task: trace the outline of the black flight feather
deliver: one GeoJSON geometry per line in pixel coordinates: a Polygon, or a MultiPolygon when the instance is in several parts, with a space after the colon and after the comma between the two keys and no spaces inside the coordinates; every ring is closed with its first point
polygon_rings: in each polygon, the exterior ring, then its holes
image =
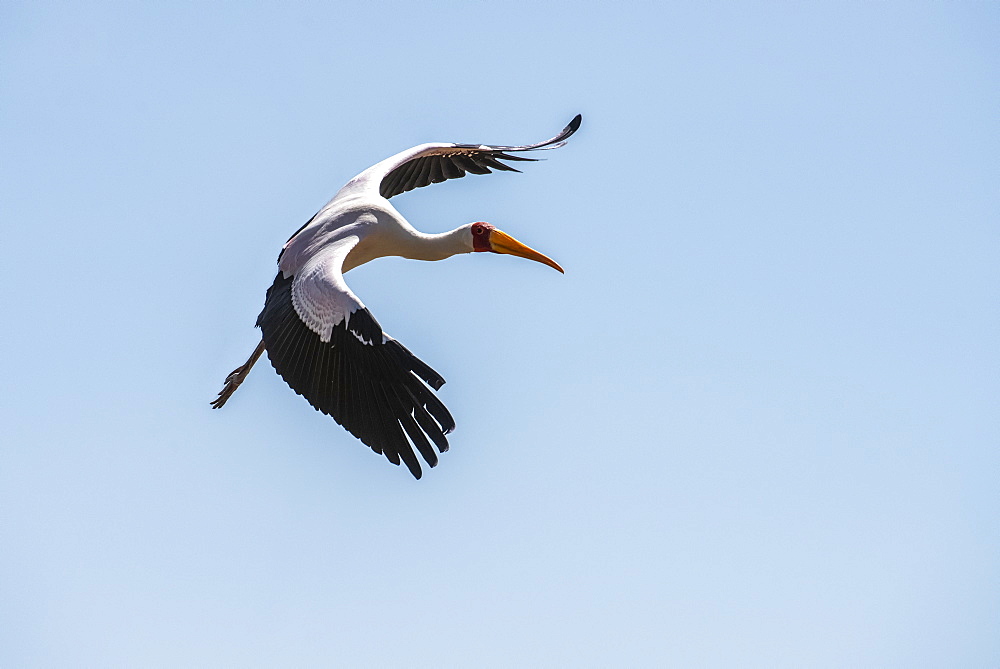
{"type": "Polygon", "coordinates": [[[293,277],[285,278],[280,271],[267,294],[264,308],[258,318],[269,360],[274,368],[295,392],[306,398],[314,408],[330,416],[372,449],[395,464],[404,463],[417,479],[422,473],[414,448],[431,467],[439,461],[430,444],[442,452],[448,449],[446,434],[454,430],[454,419],[430,388],[439,389],[445,380],[397,341],[384,337],[380,325],[365,308],[357,310],[347,319],[335,325],[329,342],[323,342],[299,317],[292,304],[291,295],[293,277]]]}
{"type": "Polygon", "coordinates": [[[577,115],[557,136],[543,142],[520,146],[493,146],[466,144],[459,144],[438,149],[432,153],[414,158],[390,171],[381,181],[379,189],[381,197],[390,198],[404,192],[446,180],[464,177],[466,173],[489,174],[494,170],[519,172],[500,161],[534,161],[538,159],[512,155],[506,152],[546,150],[562,147],[568,138],[581,126],[581,116],[577,115]]]}

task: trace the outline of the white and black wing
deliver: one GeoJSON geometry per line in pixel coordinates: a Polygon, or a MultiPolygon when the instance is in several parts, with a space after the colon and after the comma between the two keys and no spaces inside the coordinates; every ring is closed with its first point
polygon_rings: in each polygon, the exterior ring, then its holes
{"type": "Polygon", "coordinates": [[[257,321],[271,364],[288,385],[318,410],[330,416],[368,446],[397,465],[402,461],[418,480],[422,473],[414,448],[432,468],[439,461],[433,446],[442,453],[448,449],[446,435],[456,427],[452,416],[431,389],[438,390],[445,380],[397,341],[385,335],[376,320],[344,283],[341,271],[343,260],[358,239],[350,238],[325,249],[288,278],[280,270],[267,294],[265,305],[257,321]]]}
{"type": "Polygon", "coordinates": [[[401,153],[374,166],[358,177],[365,185],[378,183],[378,193],[386,199],[410,190],[464,176],[468,173],[479,174],[488,174],[495,170],[519,172],[502,161],[532,161],[537,160],[508,153],[559,148],[580,126],[582,117],[578,114],[559,134],[548,140],[534,144],[518,146],[500,146],[444,143],[422,145],[401,153]]]}

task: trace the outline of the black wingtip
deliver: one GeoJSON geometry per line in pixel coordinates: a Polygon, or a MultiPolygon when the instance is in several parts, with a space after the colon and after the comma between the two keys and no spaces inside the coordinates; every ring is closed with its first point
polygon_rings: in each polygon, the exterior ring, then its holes
{"type": "Polygon", "coordinates": [[[577,114],[563,130],[558,135],[547,141],[528,147],[534,149],[552,149],[559,148],[565,145],[567,141],[579,128],[582,122],[582,114],[577,114]]]}
{"type": "Polygon", "coordinates": [[[546,148],[557,148],[563,146],[570,137],[578,130],[582,122],[582,114],[577,114],[561,132],[556,137],[549,141],[553,143],[549,146],[544,147],[546,148]]]}
{"type": "MultiPolygon", "coordinates": [[[[488,147],[491,151],[499,152],[546,150],[560,148],[567,142],[565,141],[578,130],[582,122],[582,114],[577,114],[563,130],[554,137],[545,141],[533,144],[518,146],[503,146],[497,145],[488,147]]],[[[495,157],[499,157],[505,160],[538,160],[522,157],[513,157],[509,155],[500,155],[495,157]]],[[[474,149],[481,148],[474,145],[456,145],[457,147],[474,149]]]]}

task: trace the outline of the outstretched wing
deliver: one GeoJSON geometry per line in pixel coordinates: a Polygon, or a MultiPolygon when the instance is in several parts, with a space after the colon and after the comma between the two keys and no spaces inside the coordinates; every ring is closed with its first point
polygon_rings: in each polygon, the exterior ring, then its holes
{"type": "Polygon", "coordinates": [[[384,334],[376,320],[345,284],[341,270],[344,258],[358,240],[352,237],[330,245],[290,277],[278,272],[256,324],[261,327],[266,351],[273,367],[295,392],[303,396],[316,409],[328,415],[378,453],[398,465],[402,461],[416,478],[421,478],[421,467],[413,446],[432,468],[439,460],[430,442],[442,453],[449,449],[445,435],[456,427],[453,418],[431,389],[437,390],[445,383],[443,378],[394,339],[384,334]]]}
{"type": "Polygon", "coordinates": [[[371,191],[377,186],[379,195],[387,199],[404,192],[431,184],[462,177],[468,173],[479,174],[490,174],[492,170],[519,171],[501,161],[533,161],[537,159],[513,155],[507,152],[543,150],[558,148],[580,127],[582,117],[578,114],[558,135],[546,141],[522,146],[499,146],[445,143],[423,144],[400,153],[373,166],[354,179],[348,186],[371,191]]]}

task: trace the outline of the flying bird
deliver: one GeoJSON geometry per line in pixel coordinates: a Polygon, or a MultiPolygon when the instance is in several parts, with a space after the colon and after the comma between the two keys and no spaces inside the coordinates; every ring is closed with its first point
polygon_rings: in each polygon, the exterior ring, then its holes
{"type": "Polygon", "coordinates": [[[389,203],[389,198],[423,186],[473,174],[489,174],[494,170],[519,172],[505,162],[537,160],[513,153],[559,148],[582,124],[579,114],[558,135],[546,141],[519,147],[446,143],[421,144],[383,160],[352,179],[286,242],[278,258],[278,271],[256,323],[262,332],[262,340],[246,363],[230,373],[212,408],[221,408],[240,385],[265,350],[274,369],[294,391],[394,464],[404,463],[417,480],[423,474],[414,447],[431,468],[439,462],[434,447],[442,453],[448,450],[447,434],[455,428],[454,419],[435,393],[446,381],[384,330],[344,281],[345,273],[376,258],[390,256],[433,261],[468,252],[489,252],[513,255],[540,262],[562,272],[560,265],[486,222],[472,222],[440,235],[419,232],[389,203]]]}

